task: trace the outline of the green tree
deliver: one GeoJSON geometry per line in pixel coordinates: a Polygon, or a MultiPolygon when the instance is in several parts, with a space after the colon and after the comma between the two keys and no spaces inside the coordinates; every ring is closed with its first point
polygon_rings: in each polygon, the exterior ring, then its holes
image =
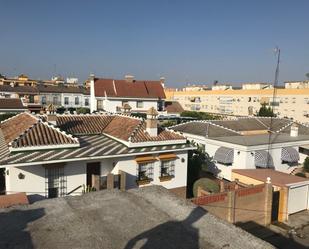
{"type": "Polygon", "coordinates": [[[185,111],[180,114],[181,117],[190,117],[200,120],[213,120],[220,119],[220,117],[216,115],[210,114],[205,112],[189,111],[185,111]]]}
{"type": "Polygon", "coordinates": [[[257,116],[266,117],[275,117],[275,115],[272,108],[271,107],[267,107],[265,103],[263,103],[257,115],[257,116]]]}
{"type": "Polygon", "coordinates": [[[202,171],[206,171],[211,160],[210,156],[205,151],[205,147],[192,141],[191,144],[197,148],[194,150],[189,151],[188,156],[188,164],[187,185],[187,193],[188,197],[192,197],[193,195],[193,185],[195,181],[199,179],[201,170],[202,171]]]}
{"type": "Polygon", "coordinates": [[[306,73],[305,75],[307,78],[308,80],[309,78],[309,73],[306,73]]]}
{"type": "Polygon", "coordinates": [[[305,172],[309,172],[309,157],[306,157],[305,161],[304,162],[304,170],[305,172]]]}

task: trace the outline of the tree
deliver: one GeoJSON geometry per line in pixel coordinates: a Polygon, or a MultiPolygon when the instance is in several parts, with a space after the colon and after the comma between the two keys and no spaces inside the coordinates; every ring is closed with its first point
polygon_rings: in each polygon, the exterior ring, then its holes
{"type": "Polygon", "coordinates": [[[275,115],[271,107],[267,107],[265,103],[263,103],[257,115],[257,116],[266,117],[275,117],[275,115]]]}
{"type": "Polygon", "coordinates": [[[309,73],[306,73],[305,75],[307,78],[308,80],[309,78],[309,73]]]}
{"type": "Polygon", "coordinates": [[[309,172],[309,157],[306,157],[305,161],[304,162],[304,170],[305,172],[309,172]]]}
{"type": "Polygon", "coordinates": [[[214,120],[219,119],[219,116],[211,114],[205,112],[189,111],[184,111],[179,115],[182,117],[190,117],[195,118],[199,120],[214,120]]]}
{"type": "Polygon", "coordinates": [[[197,147],[197,149],[189,151],[188,154],[188,164],[187,185],[187,192],[189,198],[193,195],[193,185],[195,181],[199,179],[201,170],[206,171],[211,160],[210,156],[205,151],[205,147],[192,141],[191,144],[196,147],[197,147]]]}

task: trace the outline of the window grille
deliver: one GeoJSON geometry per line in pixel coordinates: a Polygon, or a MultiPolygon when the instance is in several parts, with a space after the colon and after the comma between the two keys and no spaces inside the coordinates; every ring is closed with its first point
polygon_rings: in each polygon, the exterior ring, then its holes
{"type": "Polygon", "coordinates": [[[168,161],[162,161],[161,164],[161,171],[160,173],[161,177],[166,176],[174,176],[175,168],[175,162],[174,160],[170,160],[168,161]]]}
{"type": "Polygon", "coordinates": [[[153,164],[152,162],[150,163],[142,163],[138,164],[137,170],[137,174],[138,180],[153,180],[153,164]]]}
{"type": "Polygon", "coordinates": [[[47,198],[51,198],[65,196],[67,191],[67,183],[66,176],[64,176],[64,167],[51,167],[49,168],[45,168],[45,195],[47,198]]]}

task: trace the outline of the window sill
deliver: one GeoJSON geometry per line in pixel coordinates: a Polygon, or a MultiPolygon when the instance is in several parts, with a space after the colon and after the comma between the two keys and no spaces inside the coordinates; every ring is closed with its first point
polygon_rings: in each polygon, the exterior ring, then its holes
{"type": "Polygon", "coordinates": [[[173,178],[173,176],[167,175],[168,176],[163,176],[159,177],[160,181],[160,182],[169,181],[173,178]]]}
{"type": "Polygon", "coordinates": [[[144,179],[142,180],[136,180],[137,185],[139,186],[149,184],[151,181],[151,179],[144,179]]]}

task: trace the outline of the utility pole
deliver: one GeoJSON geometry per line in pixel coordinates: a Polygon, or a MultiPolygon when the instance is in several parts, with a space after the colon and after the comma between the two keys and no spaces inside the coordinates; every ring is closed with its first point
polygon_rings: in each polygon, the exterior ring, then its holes
{"type": "MultiPolygon", "coordinates": [[[[280,55],[281,51],[279,47],[274,48],[274,52],[277,57],[276,64],[275,77],[273,85],[273,87],[272,102],[270,102],[271,108],[274,115],[274,108],[273,108],[275,104],[277,93],[277,89],[279,74],[280,59],[280,55]]],[[[272,146],[272,142],[271,140],[272,138],[273,118],[271,115],[270,120],[269,134],[268,141],[268,151],[267,160],[267,164],[271,163],[270,162],[271,155],[270,154],[272,146]]]]}

